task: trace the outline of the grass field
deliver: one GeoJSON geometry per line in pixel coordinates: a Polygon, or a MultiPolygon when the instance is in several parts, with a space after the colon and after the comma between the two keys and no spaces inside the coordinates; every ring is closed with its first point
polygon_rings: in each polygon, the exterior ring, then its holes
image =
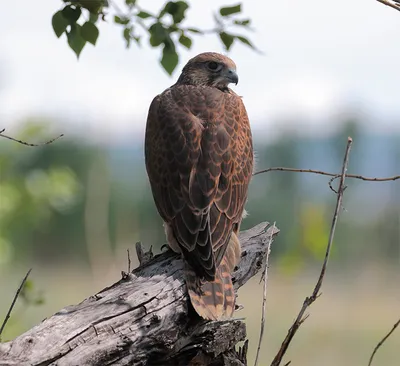
{"type": "MultiPolygon", "coordinates": [[[[300,329],[288,351],[286,361],[291,360],[293,366],[341,366],[366,365],[374,347],[400,316],[400,267],[390,269],[382,265],[356,270],[343,270],[333,262],[323,286],[323,294],[309,310],[310,316],[300,329]]],[[[120,268],[116,265],[102,277],[94,281],[90,272],[77,268],[34,268],[31,278],[38,289],[43,290],[46,302],[41,306],[25,309],[19,304],[3,336],[3,340],[11,339],[65,306],[78,302],[114,281],[119,279],[121,268],[125,267],[121,259],[120,268]]],[[[310,294],[316,281],[317,271],[299,273],[288,276],[277,270],[271,270],[269,274],[266,329],[262,349],[260,366],[269,365],[287,331],[300,308],[305,296],[310,294]]],[[[255,278],[239,291],[238,303],[244,305],[244,309],[234,315],[246,318],[250,348],[248,357],[249,365],[253,364],[259,335],[261,311],[262,287],[258,282],[260,278],[255,278]]],[[[0,317],[3,318],[20,280],[26,270],[21,268],[8,269],[2,268],[0,272],[0,317]]],[[[384,345],[377,354],[374,365],[379,366],[398,366],[400,362],[400,328],[384,345]]]]}

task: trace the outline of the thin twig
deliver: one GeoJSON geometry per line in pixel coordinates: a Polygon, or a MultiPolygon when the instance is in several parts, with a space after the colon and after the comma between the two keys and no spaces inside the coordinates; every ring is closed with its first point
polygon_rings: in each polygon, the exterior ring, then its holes
{"type": "MultiPolygon", "coordinates": [[[[322,171],[310,169],[301,169],[281,167],[273,167],[267,169],[258,171],[253,174],[253,176],[272,171],[296,172],[305,173],[310,173],[322,175],[329,176],[336,178],[341,176],[341,174],[322,171]]],[[[365,181],[379,182],[388,181],[394,181],[400,179],[400,175],[389,177],[380,178],[374,177],[367,177],[359,175],[351,174],[346,174],[345,177],[350,178],[359,179],[365,181]]]]}
{"type": "MultiPolygon", "coordinates": [[[[259,354],[261,349],[261,345],[263,337],[265,325],[266,313],[267,292],[268,276],[269,257],[271,249],[270,244],[267,249],[265,263],[265,267],[263,275],[264,284],[263,289],[262,315],[261,322],[260,334],[258,344],[255,362],[254,366],[258,365],[259,354]]],[[[275,230],[276,223],[274,222],[271,233],[271,240],[273,234],[275,230]]]]}
{"type": "Polygon", "coordinates": [[[9,309],[4,320],[0,329],[0,338],[1,340],[1,335],[10,317],[12,311],[14,307],[18,297],[27,279],[30,274],[32,269],[29,269],[22,281],[15,295],[14,296],[13,300],[9,309]]]}
{"type": "Polygon", "coordinates": [[[400,324],[400,318],[393,326],[391,330],[386,335],[377,345],[374,349],[369,361],[368,366],[371,366],[375,355],[378,350],[383,344],[390,336],[400,324]]]}
{"type": "Polygon", "coordinates": [[[319,277],[311,296],[306,298],[303,303],[302,307],[296,319],[291,327],[278,352],[271,364],[271,366],[279,366],[287,350],[289,345],[300,326],[308,318],[303,316],[307,308],[319,297],[319,293],[325,274],[331,249],[338,217],[342,206],[343,195],[345,188],[345,180],[347,168],[348,167],[349,155],[352,143],[352,138],[348,137],[347,145],[342,167],[342,171],[340,177],[340,183],[339,183],[336,206],[332,221],[329,238],[327,246],[324,260],[319,277]]]}
{"type": "Polygon", "coordinates": [[[14,138],[3,134],[3,133],[5,130],[6,129],[2,129],[0,132],[0,137],[2,137],[13,141],[26,146],[36,147],[50,144],[62,137],[64,136],[64,134],[60,134],[60,135],[52,139],[45,142],[36,144],[30,143],[20,140],[14,138]]]}
{"type": "Polygon", "coordinates": [[[395,2],[388,0],[376,0],[379,2],[385,5],[393,8],[399,11],[400,11],[400,5],[398,1],[393,1],[395,2]]]}
{"type": "Polygon", "coordinates": [[[128,265],[128,273],[132,272],[131,271],[131,261],[129,248],[127,249],[128,265]]]}
{"type": "Polygon", "coordinates": [[[339,175],[336,176],[331,178],[328,183],[330,189],[336,194],[338,194],[338,192],[334,189],[332,185],[334,181],[335,180],[341,176],[339,175]]]}

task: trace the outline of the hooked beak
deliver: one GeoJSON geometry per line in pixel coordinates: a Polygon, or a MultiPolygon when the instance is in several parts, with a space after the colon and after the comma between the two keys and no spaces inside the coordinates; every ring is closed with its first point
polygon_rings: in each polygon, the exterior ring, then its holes
{"type": "Polygon", "coordinates": [[[237,85],[238,81],[239,80],[238,75],[234,69],[228,69],[224,75],[228,83],[235,83],[233,84],[237,85]]]}

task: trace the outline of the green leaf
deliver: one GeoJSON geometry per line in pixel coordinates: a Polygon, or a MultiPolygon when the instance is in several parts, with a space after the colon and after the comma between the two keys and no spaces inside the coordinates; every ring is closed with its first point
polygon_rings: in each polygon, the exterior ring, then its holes
{"type": "Polygon", "coordinates": [[[232,35],[225,32],[220,32],[219,34],[220,38],[224,44],[227,51],[228,50],[229,50],[233,43],[235,38],[236,37],[232,35]]]}
{"type": "Polygon", "coordinates": [[[131,35],[132,27],[126,27],[123,32],[123,36],[126,41],[126,48],[129,48],[131,39],[131,35]]]}
{"type": "Polygon", "coordinates": [[[78,24],[73,24],[72,23],[70,32],[67,32],[67,35],[68,43],[71,48],[75,53],[77,55],[77,59],[79,56],[86,43],[86,41],[81,35],[81,26],[78,24]]]}
{"type": "Polygon", "coordinates": [[[249,26],[251,21],[250,19],[245,19],[247,20],[235,20],[234,23],[235,25],[244,26],[249,26]]]}
{"type": "Polygon", "coordinates": [[[161,12],[159,18],[163,16],[166,12],[167,13],[171,15],[175,24],[177,24],[181,22],[185,17],[185,13],[189,6],[185,1],[179,1],[175,2],[173,1],[169,1],[161,12]]]}
{"type": "Polygon", "coordinates": [[[75,24],[81,15],[81,8],[79,7],[72,7],[71,5],[67,5],[62,11],[62,13],[65,19],[67,19],[68,23],[71,25],[75,24]]]}
{"type": "Polygon", "coordinates": [[[179,42],[188,49],[190,49],[192,45],[192,40],[188,37],[183,34],[182,34],[179,39],[179,42]]]}
{"type": "Polygon", "coordinates": [[[202,31],[195,28],[187,28],[187,31],[194,33],[203,34],[203,33],[202,31]]]}
{"type": "Polygon", "coordinates": [[[94,14],[98,14],[102,9],[103,7],[107,7],[108,5],[108,1],[106,0],[79,0],[79,5],[83,8],[87,9],[90,12],[94,14]]]}
{"type": "Polygon", "coordinates": [[[53,29],[55,33],[58,38],[64,33],[66,29],[69,24],[68,20],[65,18],[61,10],[60,10],[53,15],[52,19],[52,23],[53,29]]]}
{"type": "Polygon", "coordinates": [[[174,46],[173,47],[165,45],[163,51],[163,55],[161,60],[161,64],[170,76],[178,64],[179,58],[174,46]]]}
{"type": "Polygon", "coordinates": [[[131,6],[129,7],[133,7],[135,5],[136,1],[137,0],[125,0],[126,5],[131,6]]]}
{"type": "Polygon", "coordinates": [[[239,5],[236,5],[228,7],[224,7],[220,9],[220,15],[223,16],[228,16],[237,13],[241,12],[241,4],[237,4],[239,5]]]}
{"type": "Polygon", "coordinates": [[[150,44],[152,47],[156,47],[165,42],[165,41],[169,35],[167,31],[163,26],[161,23],[158,22],[154,24],[149,28],[150,36],[150,44]]]}
{"type": "Polygon", "coordinates": [[[126,17],[122,17],[116,16],[114,18],[115,23],[125,25],[129,24],[130,20],[130,19],[126,17]]]}
{"type": "Polygon", "coordinates": [[[255,49],[254,45],[245,37],[241,36],[236,36],[237,39],[243,43],[254,49],[255,49]]]}
{"type": "Polygon", "coordinates": [[[155,17],[153,15],[149,13],[144,11],[141,11],[137,14],[135,15],[138,17],[144,19],[151,17],[155,17]]]}
{"type": "Polygon", "coordinates": [[[84,40],[94,45],[95,45],[99,35],[99,31],[95,24],[94,24],[90,22],[86,22],[82,25],[81,30],[81,35],[84,40]]]}
{"type": "Polygon", "coordinates": [[[93,23],[96,23],[98,19],[99,15],[100,14],[97,14],[89,13],[89,21],[93,23]]]}
{"type": "Polygon", "coordinates": [[[133,36],[132,39],[134,39],[138,45],[139,46],[141,46],[141,36],[133,36]]]}

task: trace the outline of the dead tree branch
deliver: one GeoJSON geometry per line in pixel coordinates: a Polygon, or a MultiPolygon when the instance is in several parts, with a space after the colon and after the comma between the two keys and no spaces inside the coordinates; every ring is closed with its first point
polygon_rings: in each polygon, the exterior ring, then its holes
{"type": "Polygon", "coordinates": [[[346,150],[342,167],[342,171],[340,177],[340,181],[338,190],[336,206],[332,221],[329,238],[324,260],[317,283],[310,297],[306,297],[304,301],[301,309],[295,321],[291,327],[278,352],[271,364],[271,366],[279,366],[294,336],[301,325],[309,315],[304,316],[306,309],[320,296],[319,292],[325,275],[329,257],[339,214],[342,207],[343,194],[346,187],[344,186],[346,173],[348,167],[349,155],[352,143],[351,137],[349,137],[347,143],[346,150]]]}
{"type": "MultiPolygon", "coordinates": [[[[329,176],[334,178],[332,179],[339,178],[342,174],[332,173],[322,171],[310,169],[301,169],[281,167],[274,167],[258,171],[253,174],[254,176],[272,171],[294,172],[305,173],[311,173],[315,174],[329,176]]],[[[350,174],[346,174],[345,177],[348,178],[359,179],[359,180],[375,182],[394,181],[400,179],[400,175],[389,177],[377,178],[379,177],[367,177],[360,175],[350,174]]]]}
{"type": "Polygon", "coordinates": [[[392,7],[392,8],[397,10],[400,11],[400,2],[395,0],[391,1],[392,0],[376,0],[379,2],[387,6],[392,7]]]}
{"type": "Polygon", "coordinates": [[[373,351],[369,360],[368,366],[371,366],[375,355],[378,350],[383,344],[391,335],[399,325],[400,323],[400,318],[393,326],[392,328],[384,337],[376,346],[373,351]]]}
{"type": "Polygon", "coordinates": [[[33,269],[29,269],[22,281],[16,292],[12,302],[7,313],[5,318],[0,329],[0,342],[1,340],[1,335],[11,315],[11,313],[15,305],[20,293],[24,286],[32,270],[33,269]]]}
{"type": "MultiPolygon", "coordinates": [[[[68,306],[12,341],[0,344],[0,362],[1,366],[55,365],[59,366],[80,365],[132,365],[136,366],[153,365],[177,365],[244,366],[247,345],[237,352],[234,345],[246,339],[246,330],[245,323],[237,319],[215,322],[205,322],[192,310],[184,281],[183,263],[179,256],[170,250],[152,258],[144,253],[148,260],[130,273],[126,273],[121,280],[76,305],[68,306]]],[[[273,238],[278,234],[279,230],[265,222],[239,234],[243,249],[241,260],[233,275],[233,282],[236,290],[262,269],[273,238]]]]}
{"type": "Polygon", "coordinates": [[[18,143],[26,146],[35,147],[46,145],[50,144],[62,137],[64,136],[64,134],[60,134],[60,135],[54,138],[44,142],[35,144],[34,143],[30,143],[20,140],[14,138],[3,134],[4,130],[5,131],[4,127],[1,131],[0,129],[0,137],[2,137],[18,143]]]}

